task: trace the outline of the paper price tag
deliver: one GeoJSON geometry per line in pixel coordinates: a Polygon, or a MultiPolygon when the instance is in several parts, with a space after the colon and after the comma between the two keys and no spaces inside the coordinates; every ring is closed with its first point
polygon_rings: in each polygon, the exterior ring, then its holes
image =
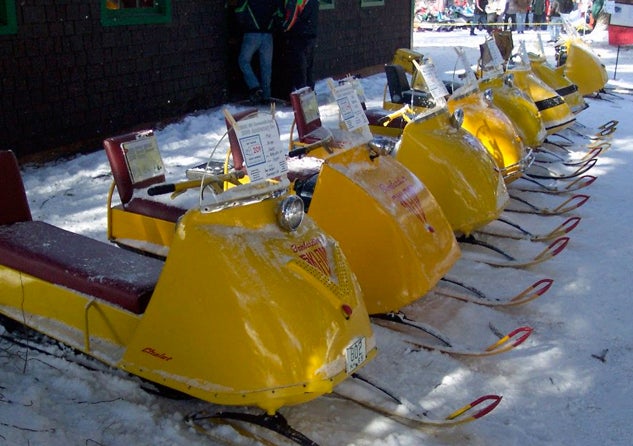
{"type": "Polygon", "coordinates": [[[271,116],[262,115],[239,122],[235,128],[236,134],[251,183],[260,182],[286,174],[288,170],[286,158],[286,151],[281,143],[279,133],[275,122],[271,116]]]}
{"type": "Polygon", "coordinates": [[[164,166],[157,143],[155,136],[151,135],[142,137],[136,140],[126,142],[122,144],[128,169],[133,183],[138,183],[153,177],[164,174],[164,166]]]}
{"type": "Polygon", "coordinates": [[[333,92],[340,111],[341,117],[348,131],[354,131],[367,125],[369,122],[365,114],[355,88],[351,83],[347,83],[336,86],[333,92]]]}

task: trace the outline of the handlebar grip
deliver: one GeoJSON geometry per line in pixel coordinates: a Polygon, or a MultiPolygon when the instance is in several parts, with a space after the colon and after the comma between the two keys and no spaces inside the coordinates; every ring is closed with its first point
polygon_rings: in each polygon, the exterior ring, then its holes
{"type": "Polygon", "coordinates": [[[176,188],[174,184],[159,184],[161,185],[151,186],[147,191],[148,195],[153,196],[166,194],[170,193],[175,192],[176,188]]]}
{"type": "Polygon", "coordinates": [[[292,158],[293,157],[299,157],[304,155],[309,151],[305,148],[307,147],[297,147],[299,148],[295,148],[289,151],[288,156],[292,158]]]}

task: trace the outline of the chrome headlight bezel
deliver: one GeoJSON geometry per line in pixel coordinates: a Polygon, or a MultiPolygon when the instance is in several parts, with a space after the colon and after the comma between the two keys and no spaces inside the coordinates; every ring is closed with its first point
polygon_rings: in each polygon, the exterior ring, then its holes
{"type": "Polygon", "coordinates": [[[296,231],[302,223],[305,213],[303,200],[299,197],[295,195],[290,195],[282,200],[277,210],[277,220],[280,227],[285,230],[291,232],[296,231]]]}
{"type": "Polygon", "coordinates": [[[494,96],[493,90],[490,88],[488,88],[484,90],[483,95],[484,100],[489,104],[492,104],[494,96]]]}
{"type": "Polygon", "coordinates": [[[464,113],[463,109],[459,108],[458,108],[453,112],[452,117],[452,123],[455,128],[459,128],[462,126],[464,119],[464,113]]]}

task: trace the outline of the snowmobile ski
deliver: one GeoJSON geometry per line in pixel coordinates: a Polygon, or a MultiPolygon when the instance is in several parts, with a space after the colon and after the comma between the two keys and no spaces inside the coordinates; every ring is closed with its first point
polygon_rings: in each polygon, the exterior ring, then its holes
{"type": "Polygon", "coordinates": [[[489,244],[473,237],[465,238],[461,238],[462,254],[462,258],[475,261],[498,267],[507,267],[522,268],[536,265],[544,262],[554,257],[564,250],[569,242],[570,238],[566,236],[558,238],[552,242],[544,249],[535,256],[527,258],[516,258],[489,244]],[[502,258],[485,255],[479,252],[475,252],[463,248],[469,244],[484,247],[500,254],[502,258]]]}
{"type": "Polygon", "coordinates": [[[430,325],[410,319],[402,312],[393,312],[384,314],[371,315],[372,322],[379,326],[400,332],[405,334],[410,337],[404,341],[416,347],[431,351],[437,351],[455,356],[476,357],[482,357],[495,355],[507,352],[522,344],[532,333],[532,328],[526,326],[520,327],[512,331],[494,343],[480,350],[471,350],[465,347],[458,346],[446,336],[430,325]],[[432,340],[427,340],[419,336],[420,332],[429,335],[432,340]]]}
{"type": "Polygon", "coordinates": [[[251,439],[268,446],[279,446],[281,438],[270,439],[243,426],[243,424],[258,426],[276,435],[288,440],[293,444],[304,446],[319,446],[317,443],[292,427],[280,413],[269,415],[265,413],[255,414],[247,412],[227,411],[222,411],[214,413],[209,413],[205,411],[199,411],[185,416],[185,422],[199,432],[215,440],[227,445],[242,444],[214,432],[212,427],[225,424],[231,426],[240,436],[251,439]]]}
{"type": "MultiPolygon", "coordinates": [[[[562,166],[573,167],[582,166],[591,159],[596,158],[602,153],[610,148],[611,144],[603,141],[599,144],[593,144],[587,147],[588,149],[586,153],[578,158],[573,156],[564,157],[557,154],[552,151],[545,149],[539,149],[536,153],[535,162],[542,164],[557,164],[562,166]]],[[[571,152],[569,155],[573,155],[571,152]]]]}
{"type": "Polygon", "coordinates": [[[567,182],[565,186],[560,186],[548,184],[538,180],[524,176],[520,178],[517,182],[513,183],[511,188],[518,191],[550,194],[555,195],[575,192],[592,184],[598,177],[591,175],[584,175],[567,182]],[[519,184],[521,180],[525,181],[531,184],[535,185],[535,187],[523,186],[519,184]]]}
{"type": "Polygon", "coordinates": [[[553,279],[548,278],[540,279],[519,293],[511,297],[491,298],[481,291],[474,287],[463,283],[457,280],[445,277],[441,281],[450,285],[442,287],[439,283],[431,292],[438,296],[447,297],[466,302],[489,307],[504,307],[519,306],[543,296],[553,285],[553,279]],[[458,288],[463,291],[455,291],[454,288],[458,288]]]}
{"type": "Polygon", "coordinates": [[[496,231],[492,229],[488,225],[476,231],[477,233],[496,237],[513,239],[516,240],[527,240],[537,242],[543,242],[550,241],[569,233],[579,224],[581,218],[577,216],[572,216],[547,233],[543,233],[535,234],[529,231],[522,226],[505,218],[498,218],[496,221],[507,225],[516,230],[516,233],[496,231]]]}
{"type": "Polygon", "coordinates": [[[553,208],[548,208],[540,207],[519,196],[510,194],[510,199],[526,206],[522,208],[506,207],[505,211],[516,213],[525,213],[548,216],[565,214],[584,205],[589,200],[590,196],[585,194],[577,194],[567,199],[557,206],[553,208]]]}
{"type": "Polygon", "coordinates": [[[610,120],[592,130],[577,121],[574,126],[568,127],[567,131],[568,130],[578,136],[590,139],[598,139],[610,136],[617,130],[617,126],[620,122],[616,120],[610,120]],[[579,127],[583,130],[579,130],[574,127],[579,127]],[[592,131],[595,133],[587,133],[592,131]]]}
{"type": "Polygon", "coordinates": [[[387,390],[384,386],[376,384],[364,377],[354,374],[352,379],[346,380],[336,387],[333,394],[325,396],[349,401],[410,428],[417,429],[424,429],[430,427],[450,427],[471,422],[481,418],[493,411],[501,403],[502,397],[498,395],[484,395],[463,406],[442,418],[433,416],[426,410],[387,390]]]}
{"type": "Polygon", "coordinates": [[[584,174],[596,165],[597,160],[596,158],[592,158],[574,170],[567,172],[562,172],[550,169],[548,167],[533,163],[530,169],[524,174],[531,178],[542,179],[563,180],[576,178],[584,174]],[[544,173],[537,173],[536,170],[542,171],[544,173]]]}

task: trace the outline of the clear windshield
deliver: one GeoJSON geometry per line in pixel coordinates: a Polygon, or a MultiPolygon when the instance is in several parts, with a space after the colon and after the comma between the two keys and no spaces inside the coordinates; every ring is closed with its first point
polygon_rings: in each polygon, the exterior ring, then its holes
{"type": "Polygon", "coordinates": [[[432,98],[431,102],[432,106],[426,108],[416,107],[416,119],[420,119],[446,109],[446,98],[450,95],[445,85],[440,79],[435,66],[429,58],[424,58],[420,64],[416,60],[412,60],[415,70],[412,77],[411,84],[414,90],[424,92],[432,98]]]}
{"type": "Polygon", "coordinates": [[[485,42],[480,47],[481,57],[482,79],[490,79],[500,77],[504,74],[504,70],[505,62],[497,45],[493,37],[488,35],[485,42]]]}
{"type": "Polygon", "coordinates": [[[289,186],[287,175],[288,168],[286,159],[287,151],[281,142],[278,128],[273,116],[268,113],[257,112],[235,121],[231,115],[227,115],[228,128],[227,132],[214,148],[206,164],[188,171],[187,176],[193,180],[199,180],[199,197],[201,212],[212,212],[233,206],[246,204],[278,196],[286,192],[289,186]],[[227,148],[218,154],[219,147],[227,148]]]}
{"type": "Polygon", "coordinates": [[[454,49],[457,54],[457,64],[461,65],[464,71],[462,82],[460,87],[453,91],[452,95],[458,97],[467,95],[477,91],[479,91],[479,85],[475,73],[468,60],[462,47],[455,47],[454,49]]]}

